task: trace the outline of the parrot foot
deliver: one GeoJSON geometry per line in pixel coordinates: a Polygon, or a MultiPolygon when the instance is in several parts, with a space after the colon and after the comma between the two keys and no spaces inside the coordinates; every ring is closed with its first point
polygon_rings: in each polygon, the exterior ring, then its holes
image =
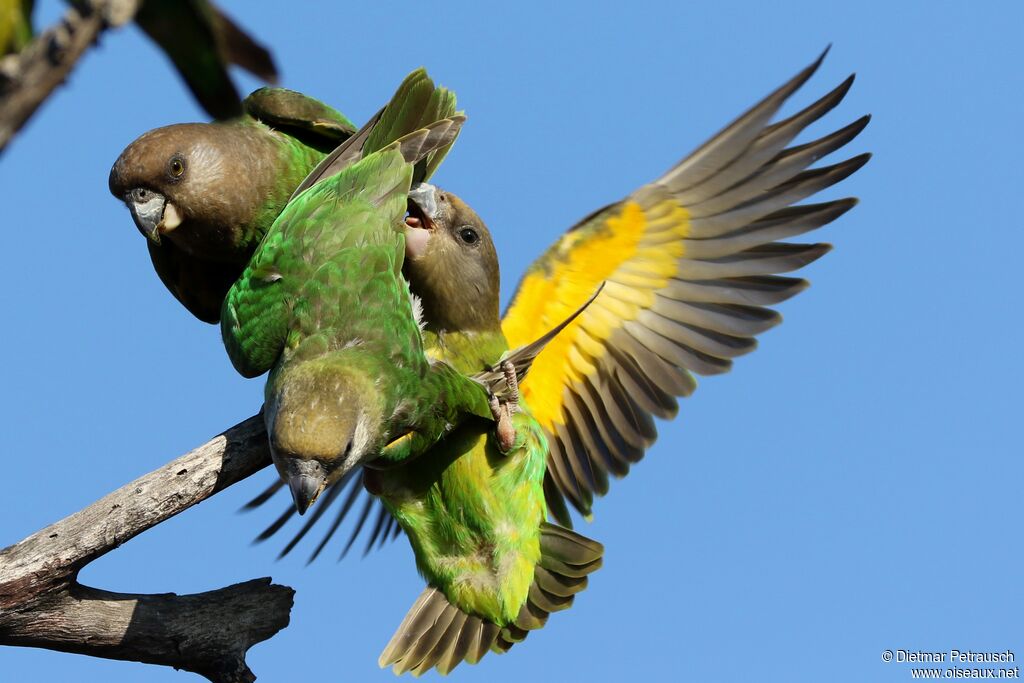
{"type": "Polygon", "coordinates": [[[496,396],[490,396],[490,406],[494,419],[497,424],[496,432],[499,449],[503,454],[511,450],[515,442],[516,434],[512,419],[512,415],[518,411],[519,394],[517,377],[514,363],[505,360],[501,365],[508,389],[505,400],[500,399],[496,396]]]}

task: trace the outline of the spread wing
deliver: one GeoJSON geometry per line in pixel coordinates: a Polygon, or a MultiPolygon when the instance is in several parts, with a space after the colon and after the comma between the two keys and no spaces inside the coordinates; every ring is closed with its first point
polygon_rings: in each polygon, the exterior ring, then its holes
{"type": "Polygon", "coordinates": [[[787,119],[770,123],[782,105],[816,70],[825,54],[655,181],[638,189],[625,199],[596,212],[566,232],[525,274],[502,323],[511,347],[526,343],[584,301],[602,280],[607,283],[601,296],[538,357],[522,387],[523,397],[548,434],[551,449],[545,486],[551,513],[561,524],[570,524],[566,500],[582,514],[589,514],[594,496],[607,493],[610,475],[623,477],[657,437],[653,417],[670,418],[677,414],[677,397],[689,395],[696,387],[692,373],[707,375],[729,371],[733,359],[756,348],[755,336],[780,322],[780,315],[769,308],[807,288],[806,280],[780,276],[816,260],[831,248],[825,244],[795,244],[781,241],[826,225],[856,204],[855,199],[796,205],[801,201],[849,176],[869,160],[866,154],[810,170],[808,166],[851,141],[869,121],[866,116],[829,135],[802,145],[787,147],[802,130],[839,104],[853,82],[853,75],[828,94],[787,119]]]}
{"type": "MultiPolygon", "coordinates": [[[[755,336],[781,320],[768,306],[784,301],[808,287],[805,280],[777,275],[797,269],[827,253],[828,245],[779,242],[827,224],[856,204],[852,199],[801,205],[795,204],[845,178],[866,163],[870,155],[860,155],[834,165],[807,170],[813,163],[847,144],[869,123],[867,116],[815,141],[787,147],[802,130],[836,106],[852,85],[852,76],[819,100],[787,119],[770,123],[784,101],[811,77],[824,55],[659,178],[618,203],[598,210],[565,233],[524,275],[502,324],[511,348],[530,343],[587,300],[603,280],[603,293],[537,357],[520,390],[548,434],[551,451],[545,487],[550,512],[562,525],[571,525],[566,499],[583,514],[589,514],[593,497],[608,491],[609,474],[623,477],[657,437],[652,417],[671,418],[677,411],[677,399],[696,388],[692,373],[715,374],[729,370],[732,358],[754,350],[755,336]]],[[[342,508],[309,560],[319,554],[363,493],[361,477],[356,474],[331,488],[282,554],[287,554],[339,497],[342,508]]],[[[364,495],[343,556],[366,529],[365,552],[400,534],[396,523],[372,497],[364,495]]],[[[258,539],[273,536],[295,513],[291,505],[258,539]]],[[[245,507],[261,507],[281,486],[277,481],[245,507]]]]}

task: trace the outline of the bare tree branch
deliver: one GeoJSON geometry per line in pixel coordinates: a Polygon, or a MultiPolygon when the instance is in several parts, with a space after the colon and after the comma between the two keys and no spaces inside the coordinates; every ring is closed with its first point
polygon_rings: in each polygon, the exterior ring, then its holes
{"type": "Polygon", "coordinates": [[[238,683],[256,680],[245,662],[245,653],[254,644],[269,638],[288,624],[294,591],[288,587],[271,584],[267,577],[204,593],[180,596],[173,594],[145,595],[112,593],[78,584],[77,575],[84,566],[133,537],[260,470],[271,462],[262,416],[253,416],[171,463],[128,484],[91,505],[0,552],[0,644],[37,647],[101,657],[165,665],[192,671],[218,683],[238,683]]]}
{"type": "Polygon", "coordinates": [[[81,56],[105,28],[118,26],[133,18],[141,0],[78,0],[79,9],[69,9],[61,21],[40,34],[18,54],[5,57],[0,63],[0,152],[8,143],[58,85],[64,81],[81,56]]]}

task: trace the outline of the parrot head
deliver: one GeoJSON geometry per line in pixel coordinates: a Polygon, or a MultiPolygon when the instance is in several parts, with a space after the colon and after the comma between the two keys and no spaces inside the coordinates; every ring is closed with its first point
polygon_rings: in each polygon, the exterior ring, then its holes
{"type": "Polygon", "coordinates": [[[167,126],[147,132],[126,147],[114,164],[109,175],[109,189],[114,196],[126,204],[139,231],[156,245],[166,236],[186,250],[211,254],[229,247],[235,236],[230,234],[230,227],[242,225],[251,217],[254,208],[241,198],[240,180],[251,176],[238,165],[247,158],[242,152],[247,147],[236,131],[227,125],[193,123],[167,126]]]}
{"type": "Polygon", "coordinates": [[[323,358],[296,364],[292,369],[283,369],[283,375],[267,397],[264,416],[269,436],[272,459],[282,479],[290,488],[297,511],[303,515],[324,489],[376,451],[384,438],[378,389],[369,373],[361,372],[336,354],[329,354],[323,358]]]}
{"type": "Polygon", "coordinates": [[[419,183],[409,193],[409,210],[405,228],[406,244],[405,269],[412,291],[423,300],[424,316],[431,326],[440,329],[467,331],[500,329],[499,292],[500,277],[497,255],[489,230],[473,209],[457,196],[427,183],[419,183]]]}

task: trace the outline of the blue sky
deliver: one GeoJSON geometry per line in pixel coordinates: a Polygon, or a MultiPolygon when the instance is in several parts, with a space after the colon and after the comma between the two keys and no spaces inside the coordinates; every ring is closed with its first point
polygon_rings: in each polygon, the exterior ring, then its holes
{"type": "MultiPolygon", "coordinates": [[[[786,320],[727,376],[706,379],[628,478],[615,484],[584,532],[606,544],[606,564],[574,606],[506,655],[457,669],[452,680],[906,681],[909,665],[881,662],[883,650],[1013,650],[1022,658],[1020,494],[1024,469],[1017,431],[1024,373],[1014,345],[1024,333],[1020,312],[1020,126],[1024,113],[1019,4],[915,3],[864,6],[829,3],[516,3],[512,5],[354,2],[308,5],[233,0],[225,8],[274,50],[286,86],[318,96],[360,122],[380,106],[407,72],[421,65],[457,92],[470,121],[436,181],[460,193],[488,220],[501,255],[506,298],[530,260],[576,219],[646,183],[833,43],[828,60],[787,110],[814,100],[855,70],[858,80],[844,103],[809,132],[822,135],[870,111],[875,118],[846,155],[874,151],[873,162],[824,196],[860,196],[862,204],[818,234],[836,250],[804,271],[815,286],[780,308],[786,320]]],[[[5,483],[0,545],[10,544],[172,459],[259,409],[262,380],[242,380],[230,367],[216,328],[196,322],[163,290],[126,209],[106,193],[108,169],[124,145],[150,127],[203,118],[163,58],[133,27],[108,35],[0,158],[4,206],[4,391],[0,396],[5,483]]],[[[391,681],[375,660],[422,586],[404,540],[366,557],[303,564],[309,545],[275,563],[277,546],[248,543],[285,502],[253,515],[235,511],[273,476],[267,471],[158,527],[89,566],[80,578],[89,585],[125,592],[197,592],[268,574],[298,590],[291,626],[248,655],[259,680],[391,681]]],[[[186,681],[190,673],[34,650],[0,648],[0,680],[186,681]]],[[[40,18],[54,17],[60,5],[44,1],[40,18]]]]}

